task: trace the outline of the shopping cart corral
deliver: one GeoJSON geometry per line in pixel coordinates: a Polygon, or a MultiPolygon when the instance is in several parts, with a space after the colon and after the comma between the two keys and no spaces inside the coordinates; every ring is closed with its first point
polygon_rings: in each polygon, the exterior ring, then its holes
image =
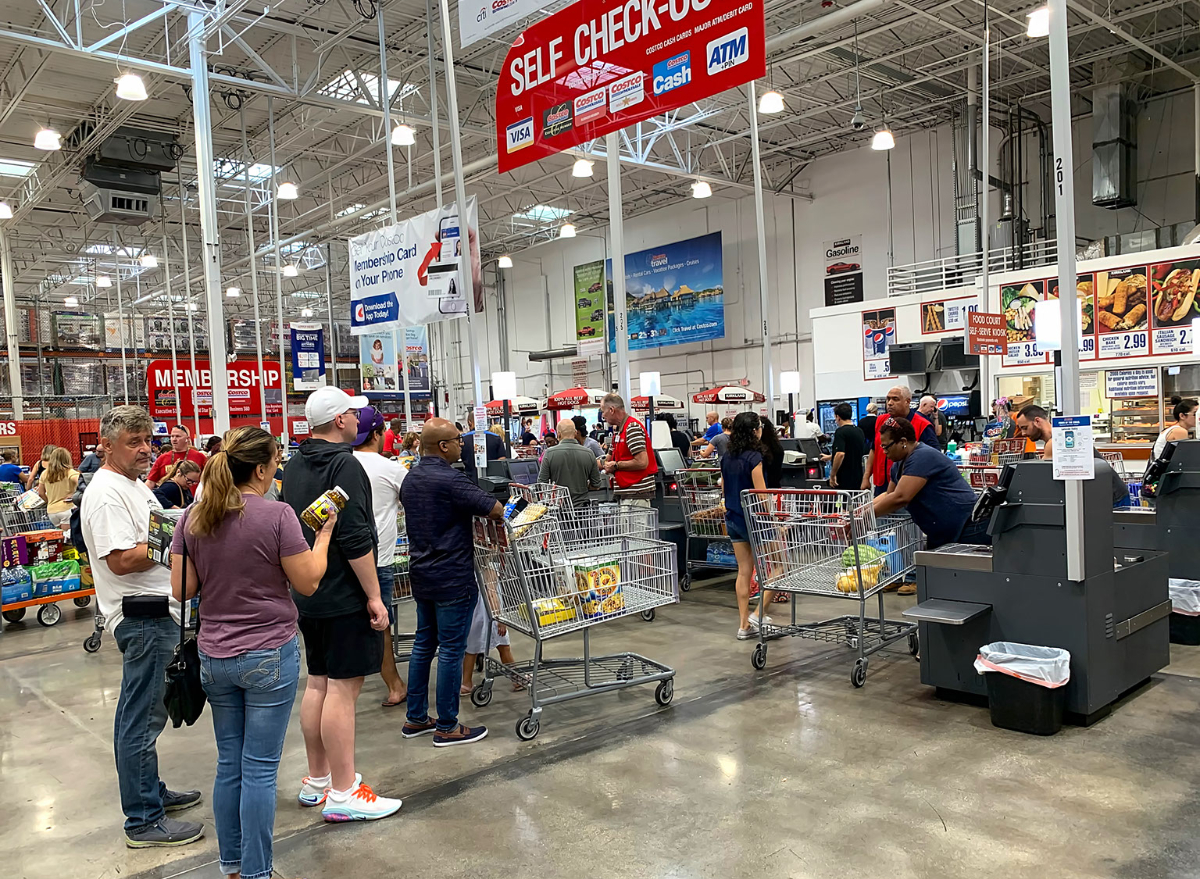
{"type": "Polygon", "coordinates": [[[684,523],[686,568],[680,578],[679,584],[681,591],[689,591],[694,571],[709,569],[737,571],[737,564],[726,528],[723,490],[719,484],[720,470],[716,468],[693,468],[675,472],[675,477],[684,523]],[[705,552],[704,560],[692,559],[693,547],[702,547],[705,552]]]}
{"type": "Polygon", "coordinates": [[[678,601],[674,545],[659,541],[610,533],[622,528],[621,520],[603,525],[603,518],[580,510],[577,516],[549,513],[532,522],[514,527],[506,522],[476,519],[474,536],[476,576],[491,618],[534,640],[534,658],[509,666],[487,658],[483,679],[471,693],[471,702],[479,708],[490,704],[494,679],[500,675],[522,685],[530,695],[530,711],[516,723],[517,737],[527,741],[539,734],[542,709],[548,705],[646,684],[657,684],[655,699],[664,706],[673,701],[673,668],[633,652],[593,656],[589,637],[593,626],[667,606],[678,601]],[[574,633],[583,633],[583,657],[547,659],[542,652],[546,641],[574,633]]]}
{"type": "MultiPolygon", "coordinates": [[[[751,658],[755,669],[765,668],[768,641],[790,636],[845,644],[857,654],[850,680],[856,688],[865,683],[869,655],[906,637],[913,657],[920,653],[916,624],[885,619],[883,590],[914,569],[914,554],[921,546],[922,535],[907,514],[876,517],[870,492],[821,490],[747,490],[742,498],[761,589],[857,601],[858,613],[810,622],[797,622],[797,601],[790,602],[791,623],[770,622],[760,626],[760,640],[751,658]],[[874,596],[879,614],[868,616],[867,603],[874,596]]],[[[765,614],[765,604],[760,598],[758,614],[765,614]]]]}

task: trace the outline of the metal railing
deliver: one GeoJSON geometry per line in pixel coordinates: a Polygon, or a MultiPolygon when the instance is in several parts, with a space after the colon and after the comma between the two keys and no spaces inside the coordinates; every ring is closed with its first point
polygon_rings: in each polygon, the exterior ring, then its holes
{"type": "MultiPolygon", "coordinates": [[[[976,279],[983,269],[982,253],[976,252],[892,267],[888,271],[888,297],[965,288],[974,289],[976,279]]],[[[1055,241],[1035,241],[1018,248],[1010,247],[993,249],[989,253],[988,267],[991,274],[1057,263],[1057,246],[1055,241]]]]}

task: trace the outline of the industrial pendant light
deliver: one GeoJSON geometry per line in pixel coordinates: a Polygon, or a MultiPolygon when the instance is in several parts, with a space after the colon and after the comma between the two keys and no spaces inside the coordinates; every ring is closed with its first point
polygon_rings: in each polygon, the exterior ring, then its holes
{"type": "Polygon", "coordinates": [[[109,288],[112,286],[112,282],[109,276],[105,274],[101,274],[96,277],[95,286],[98,288],[109,288]]]}
{"type": "Polygon", "coordinates": [[[760,99],[759,112],[765,114],[776,114],[782,112],[785,108],[783,96],[777,91],[773,89],[764,93],[760,99]]]}
{"type": "Polygon", "coordinates": [[[288,263],[282,268],[282,277],[297,277],[299,273],[298,268],[295,264],[288,263]]]}
{"type": "Polygon", "coordinates": [[[592,178],[594,162],[584,159],[577,159],[574,164],[572,174],[573,178],[592,178]]]}
{"type": "Polygon", "coordinates": [[[570,223],[565,223],[560,227],[559,237],[565,239],[576,237],[576,227],[570,223]]]}
{"type": "Polygon", "coordinates": [[[277,198],[281,200],[294,200],[298,198],[299,194],[297,185],[292,182],[284,182],[279,184],[277,191],[277,198]]]}
{"type": "Polygon", "coordinates": [[[71,308],[78,307],[79,303],[77,298],[74,296],[69,296],[64,299],[64,306],[71,308]]]}
{"type": "Polygon", "coordinates": [[[61,149],[61,138],[58,132],[48,128],[42,128],[37,133],[35,137],[34,145],[36,149],[48,151],[56,151],[61,149]]]}
{"type": "Polygon", "coordinates": [[[239,287],[235,286],[231,286],[226,289],[225,294],[227,298],[236,298],[240,296],[242,291],[239,287]]]}
{"type": "Polygon", "coordinates": [[[156,256],[151,253],[143,253],[139,259],[139,263],[143,268],[152,269],[158,267],[158,261],[156,256]]]}
{"type": "Polygon", "coordinates": [[[1048,6],[1040,6],[1027,14],[1027,37],[1032,38],[1044,38],[1049,36],[1049,11],[1048,6]]]}
{"type": "Polygon", "coordinates": [[[881,151],[892,150],[895,146],[895,142],[893,134],[887,126],[885,122],[883,127],[875,132],[871,146],[872,150],[881,151]]]}
{"type": "Polygon", "coordinates": [[[698,180],[693,183],[691,187],[692,191],[692,197],[695,199],[705,199],[712,196],[712,190],[709,183],[702,180],[698,180]]]}
{"type": "Polygon", "coordinates": [[[503,255],[498,259],[498,267],[502,269],[508,269],[513,267],[513,262],[511,256],[503,255]]]}
{"type": "Polygon", "coordinates": [[[116,95],[119,99],[133,101],[146,101],[148,96],[142,79],[136,73],[126,73],[121,75],[115,80],[116,86],[116,95]]]}
{"type": "Polygon", "coordinates": [[[0,220],[12,219],[14,215],[12,209],[7,202],[0,202],[0,220]]]}
{"type": "Polygon", "coordinates": [[[396,146],[410,146],[415,144],[415,132],[413,128],[405,123],[401,123],[394,128],[391,137],[391,143],[396,146]]]}

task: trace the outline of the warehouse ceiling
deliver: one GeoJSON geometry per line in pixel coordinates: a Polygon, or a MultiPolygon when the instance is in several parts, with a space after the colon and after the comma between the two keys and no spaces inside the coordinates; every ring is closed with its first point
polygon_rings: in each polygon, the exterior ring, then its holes
{"type": "MultiPolygon", "coordinates": [[[[279,237],[297,275],[279,279],[291,317],[325,293],[324,247],[387,222],[388,179],[381,105],[378,15],[383,17],[393,124],[406,120],[416,129],[416,145],[392,148],[401,218],[435,207],[439,170],[445,201],[453,200],[440,20],[425,0],[281,0],[264,12],[261,0],[30,0],[9,5],[0,33],[0,195],[17,214],[4,224],[12,246],[18,299],[56,307],[74,295],[83,309],[111,309],[115,290],[95,287],[97,273],[120,274],[126,299],[148,313],[160,313],[169,281],[175,302],[185,298],[184,237],[194,297],[198,297],[202,249],[188,67],[188,12],[202,12],[210,51],[212,128],[217,164],[222,281],[245,292],[225,303],[233,314],[251,312],[250,241],[254,241],[262,306],[274,313],[276,275],[271,244],[270,131],[275,131],[275,165],[281,178],[299,184],[300,198],[279,203],[279,237]],[[137,227],[94,222],[84,207],[79,178],[83,158],[121,125],[174,136],[183,150],[177,171],[163,174],[162,218],[137,227]],[[118,59],[134,59],[151,97],[138,103],[116,99],[112,80],[133,66],[118,59]],[[34,135],[46,125],[65,136],[59,153],[34,149],[34,135]],[[144,268],[135,259],[144,252],[160,256],[158,268],[144,268]],[[431,74],[441,128],[434,131],[431,74]]],[[[982,0],[884,0],[839,4],[824,0],[766,0],[770,68],[766,83],[785,95],[786,112],[760,118],[765,186],[796,198],[798,173],[815,158],[866,144],[884,116],[898,138],[947,122],[965,101],[971,68],[979,69],[985,10],[982,0]],[[849,127],[859,97],[869,124],[863,132],[849,127]],[[843,17],[838,6],[856,6],[862,14],[843,17]]],[[[568,214],[581,231],[607,223],[607,197],[602,164],[593,179],[572,178],[573,154],[563,154],[502,176],[497,173],[493,110],[496,73],[518,28],[454,53],[467,190],[479,197],[485,258],[516,251],[553,237],[568,214]]],[[[728,93],[625,130],[622,146],[625,214],[634,217],[688,197],[692,180],[703,177],[723,196],[753,190],[745,91],[728,93]]],[[[1086,113],[1094,65],[1115,66],[1143,98],[1188,87],[1200,70],[1200,3],[1194,0],[1131,0],[1100,5],[1093,0],[1068,0],[1075,113],[1086,113]]],[[[1049,119],[1047,42],[1025,37],[1026,15],[1033,3],[1004,0],[989,7],[995,56],[992,93],[997,122],[1017,102],[1049,119]]],[[[348,294],[340,270],[332,278],[336,313],[344,314],[348,294]]],[[[578,150],[601,158],[603,144],[578,150]]],[[[451,20],[457,34],[457,4],[450,2],[451,20]]],[[[345,250],[334,244],[335,267],[345,250]]]]}

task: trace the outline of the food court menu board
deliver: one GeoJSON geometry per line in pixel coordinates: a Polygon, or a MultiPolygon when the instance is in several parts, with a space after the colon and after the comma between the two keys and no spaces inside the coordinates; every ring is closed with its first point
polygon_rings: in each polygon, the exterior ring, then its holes
{"type": "MultiPolygon", "coordinates": [[[[1192,355],[1192,321],[1200,316],[1197,289],[1200,285],[1200,258],[1177,261],[1112,269],[1078,277],[1076,293],[1082,312],[1080,360],[1114,361],[1158,355],[1192,355]]],[[[1006,321],[1008,347],[1001,360],[1004,366],[1042,365],[1051,362],[1050,353],[1038,349],[1034,332],[1034,315],[1039,302],[1058,297],[1057,278],[1001,287],[1001,302],[1006,321]]]]}

